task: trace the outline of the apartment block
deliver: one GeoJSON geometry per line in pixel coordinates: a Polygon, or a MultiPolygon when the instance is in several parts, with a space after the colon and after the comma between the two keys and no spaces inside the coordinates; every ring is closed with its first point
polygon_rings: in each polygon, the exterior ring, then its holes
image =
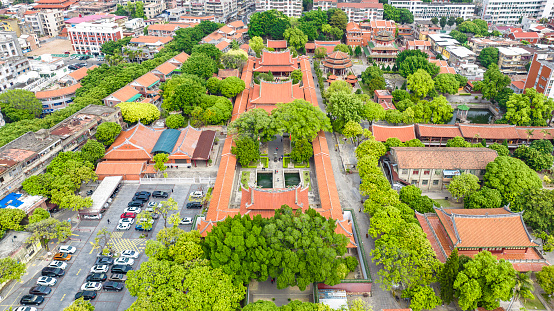
{"type": "Polygon", "coordinates": [[[390,0],[389,4],[397,8],[403,8],[408,10],[413,13],[415,20],[429,20],[435,17],[460,17],[466,19],[470,18],[473,14],[476,5],[469,3],[430,2],[424,2],[420,0],[390,0]]]}
{"type": "Polygon", "coordinates": [[[0,148],[0,196],[3,196],[20,188],[23,181],[30,176],[44,173],[47,166],[58,153],[78,149],[95,134],[98,125],[104,122],[115,122],[123,125],[120,109],[94,105],[89,105],[61,122],[50,129],[43,129],[36,132],[28,132],[0,148]]]}
{"type": "Polygon", "coordinates": [[[122,38],[123,36],[122,28],[116,23],[82,23],[73,27],[68,30],[73,49],[76,53],[81,54],[97,55],[102,54],[100,49],[102,44],[109,41],[116,41],[122,38]]]}
{"type": "Polygon", "coordinates": [[[520,47],[498,47],[499,55],[499,59],[498,63],[500,71],[505,74],[523,74],[527,73],[525,66],[532,61],[534,50],[532,49],[520,47]]]}
{"type": "Polygon", "coordinates": [[[0,59],[5,58],[16,56],[23,56],[23,53],[19,43],[18,38],[15,32],[0,32],[0,59]]]}
{"type": "Polygon", "coordinates": [[[383,4],[377,1],[367,0],[360,0],[348,2],[339,2],[336,0],[316,0],[313,5],[313,9],[328,10],[332,8],[338,8],[344,11],[348,17],[348,21],[359,23],[368,20],[372,21],[375,20],[383,20],[383,4]]]}
{"type": "Polygon", "coordinates": [[[473,52],[479,54],[483,48],[488,47],[511,47],[523,45],[518,41],[502,38],[475,38],[475,37],[468,40],[468,44],[471,48],[473,52]]]}
{"type": "Polygon", "coordinates": [[[294,17],[299,18],[301,17],[303,8],[301,0],[256,0],[256,12],[262,12],[274,9],[283,13],[289,17],[294,17]]]}
{"type": "Polygon", "coordinates": [[[547,56],[544,54],[534,53],[532,61],[530,68],[528,72],[527,77],[525,84],[525,89],[530,88],[535,88],[539,92],[546,95],[550,98],[554,99],[554,91],[552,90],[552,86],[554,82],[554,62],[546,60],[547,56]]]}
{"type": "Polygon", "coordinates": [[[206,0],[204,7],[204,14],[209,15],[214,15],[216,18],[216,22],[225,23],[229,21],[234,17],[236,17],[238,12],[237,1],[235,0],[206,0]]]}
{"type": "MultiPolygon", "coordinates": [[[[168,9],[168,5],[167,1],[163,0],[140,0],[140,1],[144,3],[144,9],[145,15],[147,19],[151,19],[160,14],[167,9],[168,9]]],[[[125,5],[128,3],[135,3],[139,1],[139,0],[118,0],[119,5],[125,5]]],[[[171,0],[169,5],[170,5],[172,9],[174,4],[171,0]]]]}
{"type": "Polygon", "coordinates": [[[144,60],[153,58],[164,46],[166,44],[173,40],[173,37],[169,36],[165,37],[149,36],[139,36],[139,37],[131,39],[127,48],[130,50],[137,52],[136,58],[144,60]]]}
{"type": "Polygon", "coordinates": [[[0,15],[0,31],[5,31],[9,32],[11,31],[15,32],[18,37],[21,35],[21,30],[19,26],[19,22],[18,19],[9,17],[1,17],[0,15]]]}
{"type": "Polygon", "coordinates": [[[129,20],[124,24],[126,32],[128,32],[132,33],[136,36],[139,36],[143,34],[144,28],[145,26],[144,19],[140,18],[135,18],[130,20],[129,20]]]}
{"type": "Polygon", "coordinates": [[[537,18],[543,14],[544,4],[548,0],[521,0],[517,1],[505,0],[483,0],[483,9],[480,17],[491,24],[516,24],[519,22],[520,18],[524,16],[532,18],[537,18]]]}
{"type": "Polygon", "coordinates": [[[39,11],[26,11],[24,14],[24,19],[26,24],[29,25],[32,32],[40,36],[47,36],[54,37],[58,36],[61,32],[64,26],[63,19],[63,11],[59,10],[53,10],[47,9],[39,11]]]}

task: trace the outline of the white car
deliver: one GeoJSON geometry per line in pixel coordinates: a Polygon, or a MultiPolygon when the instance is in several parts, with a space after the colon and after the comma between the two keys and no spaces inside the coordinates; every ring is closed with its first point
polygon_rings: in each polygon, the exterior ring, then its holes
{"type": "Polygon", "coordinates": [[[90,270],[91,273],[106,273],[108,270],[108,265],[94,265],[90,270]]]}
{"type": "Polygon", "coordinates": [[[25,306],[20,306],[13,310],[16,311],[37,311],[37,308],[33,307],[25,306]]]}
{"type": "Polygon", "coordinates": [[[125,250],[121,253],[121,257],[126,258],[138,258],[140,254],[139,252],[132,250],[125,250]]]}
{"type": "Polygon", "coordinates": [[[129,230],[131,228],[131,224],[129,223],[120,223],[116,228],[116,230],[129,230]]]}
{"type": "Polygon", "coordinates": [[[102,283],[98,282],[87,282],[81,286],[81,290],[85,291],[98,291],[102,289],[102,283]]]}
{"type": "Polygon", "coordinates": [[[151,201],[153,202],[149,202],[147,206],[151,208],[153,208],[157,206],[158,204],[158,202],[151,201]]]}
{"type": "Polygon", "coordinates": [[[142,210],[140,207],[129,207],[124,210],[124,213],[128,213],[127,212],[139,214],[142,210]]]}
{"type": "Polygon", "coordinates": [[[57,283],[57,279],[55,278],[43,276],[39,277],[36,284],[38,285],[47,286],[53,286],[57,283]]]}
{"type": "Polygon", "coordinates": [[[186,217],[182,219],[179,224],[182,225],[187,225],[192,224],[192,218],[188,217],[186,217]]]}
{"type": "Polygon", "coordinates": [[[73,254],[77,251],[76,247],[71,246],[67,246],[63,245],[59,247],[59,252],[73,254]]]}
{"type": "Polygon", "coordinates": [[[67,264],[66,262],[58,261],[52,261],[48,266],[48,267],[55,268],[59,268],[63,270],[65,270],[67,266],[67,264]]]}
{"type": "Polygon", "coordinates": [[[118,258],[114,261],[114,265],[133,265],[134,263],[134,259],[122,257],[119,258],[118,258]]]}
{"type": "Polygon", "coordinates": [[[119,220],[119,224],[122,224],[127,223],[131,225],[134,224],[135,220],[134,218],[123,218],[119,220]]]}
{"type": "Polygon", "coordinates": [[[92,220],[100,220],[102,218],[102,214],[99,214],[95,215],[85,215],[84,214],[83,219],[92,220]]]}
{"type": "Polygon", "coordinates": [[[190,196],[192,198],[202,198],[203,196],[203,195],[202,191],[195,191],[191,193],[190,196]]]}

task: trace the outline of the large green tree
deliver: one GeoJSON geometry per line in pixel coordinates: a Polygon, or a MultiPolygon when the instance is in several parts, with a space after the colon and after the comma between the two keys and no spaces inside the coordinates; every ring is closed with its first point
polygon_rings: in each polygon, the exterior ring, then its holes
{"type": "Polygon", "coordinates": [[[261,37],[270,37],[275,40],[279,40],[283,39],[283,35],[286,29],[291,27],[290,21],[286,15],[279,11],[275,10],[269,10],[267,11],[254,13],[250,18],[250,21],[248,27],[248,33],[251,39],[256,36],[261,37]]]}
{"type": "Polygon", "coordinates": [[[481,51],[478,57],[479,62],[485,67],[488,68],[492,64],[498,64],[499,56],[498,48],[494,47],[486,47],[481,50],[481,51]]]}
{"type": "Polygon", "coordinates": [[[66,221],[60,221],[54,218],[48,218],[43,220],[36,223],[30,224],[25,229],[33,234],[27,239],[26,243],[33,243],[40,240],[41,245],[47,250],[49,250],[48,243],[51,239],[56,239],[60,242],[65,240],[71,236],[71,224],[66,221]]]}
{"type": "Polygon", "coordinates": [[[538,92],[533,87],[525,90],[525,94],[512,94],[506,104],[506,111],[505,118],[512,124],[521,125],[544,126],[552,116],[552,112],[554,109],[554,101],[543,94],[538,92]]]}
{"type": "Polygon", "coordinates": [[[440,74],[435,77],[434,81],[436,90],[443,93],[453,94],[457,93],[460,86],[460,85],[454,74],[448,73],[443,73],[445,74],[440,74]]]}
{"type": "Polygon", "coordinates": [[[83,146],[81,150],[81,155],[83,159],[90,162],[94,164],[103,157],[104,157],[105,153],[105,146],[101,143],[95,140],[91,139],[90,138],[83,146]]]}
{"type": "Polygon", "coordinates": [[[503,197],[503,203],[513,202],[515,198],[526,190],[538,189],[542,187],[542,182],[535,171],[531,169],[522,161],[518,159],[505,156],[499,156],[493,161],[487,164],[486,171],[484,178],[484,185],[490,188],[499,190],[503,197]]]}
{"type": "Polygon", "coordinates": [[[161,114],[158,108],[154,105],[150,103],[136,102],[123,102],[117,105],[121,110],[122,116],[125,121],[132,124],[135,123],[140,122],[144,124],[150,124],[159,118],[161,114]]]}
{"type": "Polygon", "coordinates": [[[176,111],[181,110],[186,115],[190,115],[195,106],[198,106],[201,102],[206,92],[206,88],[199,82],[195,80],[186,78],[178,81],[180,82],[173,87],[173,83],[169,83],[176,78],[172,78],[169,82],[166,83],[167,85],[163,92],[164,100],[161,107],[170,111],[176,111]],[[168,88],[169,85],[172,88],[168,88]]]}
{"type": "Polygon", "coordinates": [[[112,122],[104,122],[99,125],[95,134],[95,137],[105,145],[108,146],[112,144],[115,140],[115,139],[119,134],[121,132],[122,128],[118,123],[112,122]]]}
{"type": "Polygon", "coordinates": [[[289,133],[293,141],[304,139],[311,141],[316,137],[319,131],[330,131],[331,127],[329,119],[321,110],[321,109],[304,100],[297,99],[292,102],[279,104],[277,105],[277,109],[273,110],[272,115],[275,121],[277,130],[278,128],[281,133],[289,133]]]}
{"type": "Polygon", "coordinates": [[[468,196],[474,193],[480,189],[479,181],[478,177],[472,174],[468,173],[464,173],[458,176],[454,176],[451,181],[447,188],[450,193],[457,199],[463,199],[468,196]]]}
{"type": "Polygon", "coordinates": [[[464,207],[472,209],[483,208],[497,208],[501,207],[502,203],[502,196],[500,192],[496,189],[492,189],[487,187],[482,187],[479,191],[472,193],[468,198],[464,198],[464,207]]]}
{"type": "Polygon", "coordinates": [[[259,142],[247,136],[241,136],[234,138],[235,145],[231,149],[232,154],[236,155],[238,162],[244,167],[248,166],[251,163],[255,162],[259,160],[261,155],[259,147],[259,142]]]}
{"type": "Polygon", "coordinates": [[[345,124],[350,121],[359,122],[361,121],[362,117],[364,105],[360,97],[355,94],[343,91],[338,92],[333,92],[329,99],[327,106],[327,112],[332,116],[335,130],[341,131],[345,124]]]}
{"type": "Polygon", "coordinates": [[[514,151],[513,156],[521,160],[527,164],[530,168],[534,170],[539,171],[551,168],[554,162],[554,158],[551,154],[540,151],[534,148],[529,147],[525,145],[521,145],[514,151]]]}
{"type": "Polygon", "coordinates": [[[196,75],[201,78],[206,79],[212,77],[214,73],[218,72],[217,64],[211,57],[205,54],[201,53],[196,53],[198,54],[193,54],[185,61],[181,67],[182,72],[184,73],[196,75]]]}
{"type": "Polygon", "coordinates": [[[216,62],[218,62],[222,53],[214,44],[200,44],[195,46],[194,46],[192,50],[192,55],[199,54],[203,54],[211,58],[216,62]]]}
{"type": "Polygon", "coordinates": [[[269,141],[273,140],[278,131],[276,123],[272,116],[269,115],[268,112],[261,108],[249,109],[247,112],[241,114],[240,117],[232,122],[229,127],[231,131],[237,133],[242,136],[248,136],[255,140],[269,141]]]}
{"type": "Polygon", "coordinates": [[[536,275],[537,280],[539,284],[546,293],[550,295],[554,292],[554,266],[543,266],[541,270],[542,271],[537,272],[536,275]]]}
{"type": "Polygon", "coordinates": [[[286,29],[283,35],[286,40],[287,40],[288,44],[288,45],[293,47],[297,50],[299,50],[303,49],[308,40],[308,36],[303,33],[301,29],[294,27],[296,28],[290,28],[286,29]]]}
{"type": "Polygon", "coordinates": [[[451,253],[449,257],[445,263],[442,267],[439,273],[438,278],[440,285],[440,296],[443,301],[447,305],[451,303],[454,298],[455,292],[454,287],[454,283],[458,274],[460,267],[458,252],[458,250],[456,247],[451,253]]]}
{"type": "Polygon", "coordinates": [[[484,80],[480,81],[475,84],[475,90],[478,90],[482,92],[484,98],[491,100],[495,99],[499,92],[506,87],[511,83],[511,79],[507,76],[503,74],[499,71],[498,65],[494,64],[490,64],[487,70],[484,75],[484,80]]]}
{"type": "Polygon", "coordinates": [[[520,211],[525,211],[523,215],[526,224],[535,230],[550,232],[554,232],[554,191],[545,189],[534,189],[526,191],[517,197],[511,207],[513,210],[520,211]]]}
{"type": "Polygon", "coordinates": [[[26,269],[26,265],[10,257],[0,259],[0,282],[3,283],[10,280],[20,280],[21,276],[25,275],[26,269]]]}
{"type": "Polygon", "coordinates": [[[33,119],[40,116],[42,112],[42,104],[35,96],[33,92],[21,89],[16,89],[12,90],[6,90],[0,94],[0,105],[1,111],[4,116],[6,122],[13,122],[28,119],[33,119]]]}
{"type": "Polygon", "coordinates": [[[228,77],[221,81],[220,87],[220,91],[223,96],[230,98],[234,97],[245,89],[245,82],[241,79],[237,77],[228,77]]]}
{"type": "Polygon", "coordinates": [[[63,309],[63,311],[93,311],[96,309],[95,308],[90,302],[85,300],[81,297],[73,302],[71,305],[63,309]]]}
{"type": "Polygon", "coordinates": [[[440,67],[428,61],[427,58],[419,56],[409,56],[403,61],[398,65],[399,72],[402,76],[406,78],[420,70],[425,70],[432,78],[440,72],[440,67]]]}
{"type": "Polygon", "coordinates": [[[431,76],[428,72],[423,69],[418,69],[414,73],[409,75],[407,79],[408,89],[418,97],[423,99],[434,87],[434,82],[431,76]]]}
{"type": "Polygon", "coordinates": [[[298,163],[307,163],[309,160],[313,155],[313,147],[311,142],[306,139],[302,139],[293,142],[293,147],[291,151],[290,155],[293,160],[298,163]]]}

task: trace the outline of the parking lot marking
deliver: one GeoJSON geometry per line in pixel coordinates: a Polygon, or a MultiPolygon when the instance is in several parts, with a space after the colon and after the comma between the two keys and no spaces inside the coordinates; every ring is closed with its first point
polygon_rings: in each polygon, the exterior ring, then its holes
{"type": "Polygon", "coordinates": [[[88,253],[91,254],[99,247],[96,245],[95,244],[95,243],[91,241],[88,242],[93,246],[90,252],[88,253]]]}
{"type": "Polygon", "coordinates": [[[121,252],[125,250],[134,250],[136,251],[143,250],[146,244],[146,239],[142,238],[143,239],[127,239],[117,238],[113,238],[109,241],[113,246],[114,250],[117,252],[121,252]]]}
{"type": "Polygon", "coordinates": [[[60,300],[61,301],[63,301],[66,295],[65,293],[60,300]]]}
{"type": "Polygon", "coordinates": [[[72,236],[79,236],[79,235],[72,233],[72,236]]]}
{"type": "Polygon", "coordinates": [[[80,268],[76,274],[76,275],[80,275],[78,274],[82,271],[81,270],[80,268]]]}

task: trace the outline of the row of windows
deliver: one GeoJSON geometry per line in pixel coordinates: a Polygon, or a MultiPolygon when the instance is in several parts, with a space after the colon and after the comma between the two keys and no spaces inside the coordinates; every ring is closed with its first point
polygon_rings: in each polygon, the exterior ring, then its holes
{"type": "MultiPolygon", "coordinates": [[[[484,175],[485,174],[485,170],[468,170],[470,174],[474,174],[479,173],[480,175],[484,175]]],[[[425,175],[429,175],[431,174],[431,170],[421,170],[424,176],[425,175]]],[[[412,173],[412,175],[418,175],[420,174],[420,170],[413,170],[412,173]]],[[[442,170],[434,170],[434,175],[440,175],[442,171],[442,170]]],[[[409,173],[409,170],[407,169],[402,169],[402,174],[405,175],[409,173]]]]}
{"type": "MultiPolygon", "coordinates": [[[[421,180],[423,186],[428,185],[429,180],[421,180]]],[[[431,183],[435,186],[439,185],[439,180],[433,180],[433,183],[431,183]]],[[[418,184],[418,180],[412,180],[411,183],[412,185],[416,185],[418,184]]]]}

